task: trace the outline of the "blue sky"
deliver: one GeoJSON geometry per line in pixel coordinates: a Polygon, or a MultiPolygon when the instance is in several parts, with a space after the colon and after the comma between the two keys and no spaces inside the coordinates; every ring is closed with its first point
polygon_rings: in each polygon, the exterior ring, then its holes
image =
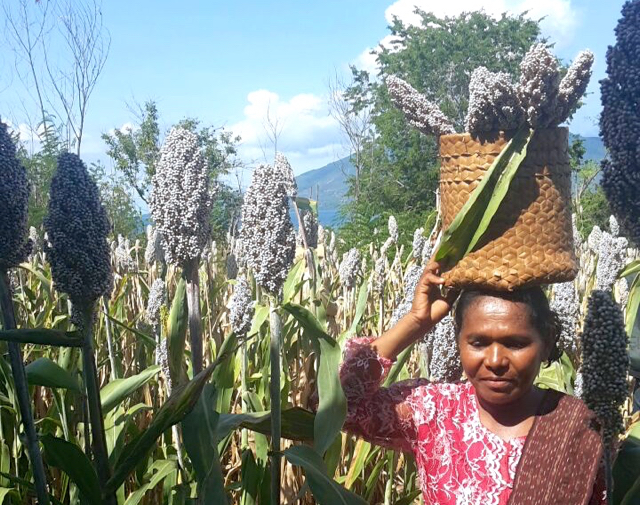
{"type": "MultiPolygon", "coordinates": [[[[392,13],[411,23],[414,4],[441,16],[481,9],[496,15],[504,11],[518,13],[528,9],[533,17],[547,16],[542,23],[543,33],[556,42],[556,55],[569,62],[581,49],[590,48],[596,55],[594,74],[585,105],[570,125],[573,132],[588,136],[597,135],[597,116],[600,109],[598,80],[604,76],[606,46],[614,42],[614,29],[623,1],[613,0],[441,0],[325,0],[321,2],[237,0],[233,2],[182,0],[107,0],[103,4],[104,23],[111,35],[111,49],[106,65],[89,104],[83,155],[89,161],[100,159],[110,166],[99,134],[136,121],[126,105],[151,99],[157,102],[164,129],[185,116],[201,118],[203,124],[228,127],[243,137],[240,155],[250,168],[272,153],[262,125],[267,110],[284,125],[278,146],[289,158],[297,173],[322,166],[347,154],[337,125],[327,112],[327,82],[336,71],[345,75],[349,64],[372,68],[373,61],[366,49],[376,46],[388,34],[387,25],[392,13]]],[[[16,125],[27,122],[24,112],[32,103],[13,67],[13,55],[3,39],[0,43],[0,114],[16,125]]]]}

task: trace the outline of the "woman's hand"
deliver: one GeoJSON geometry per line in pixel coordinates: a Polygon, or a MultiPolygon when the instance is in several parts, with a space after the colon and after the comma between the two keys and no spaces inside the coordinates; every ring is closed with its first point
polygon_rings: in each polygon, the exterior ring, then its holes
{"type": "Polygon", "coordinates": [[[432,259],[426,267],[416,287],[412,307],[408,315],[414,318],[417,324],[428,331],[447,315],[451,308],[453,302],[457,296],[457,292],[451,292],[444,298],[441,293],[440,287],[445,282],[443,278],[439,276],[440,269],[440,265],[432,259]]]}
{"type": "Polygon", "coordinates": [[[416,287],[411,310],[394,326],[377,339],[373,341],[371,345],[379,355],[394,360],[400,352],[430,331],[449,311],[457,293],[449,293],[446,298],[441,295],[439,287],[445,281],[438,275],[440,267],[436,262],[430,262],[424,271],[416,287]]]}

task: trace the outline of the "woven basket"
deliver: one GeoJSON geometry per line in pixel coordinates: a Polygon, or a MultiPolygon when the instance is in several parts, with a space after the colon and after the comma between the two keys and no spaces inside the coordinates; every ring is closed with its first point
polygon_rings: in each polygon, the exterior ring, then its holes
{"type": "MultiPolygon", "coordinates": [[[[520,166],[506,196],[476,250],[465,257],[452,269],[443,275],[448,285],[458,288],[479,287],[501,290],[513,290],[521,287],[574,280],[578,267],[574,251],[571,209],[571,172],[568,151],[568,128],[552,128],[536,131],[528,147],[527,156],[520,166]]],[[[446,229],[472,193],[495,158],[510,139],[511,133],[496,132],[491,138],[472,137],[466,133],[440,136],[441,175],[440,179],[441,209],[444,229],[446,229]]]]}

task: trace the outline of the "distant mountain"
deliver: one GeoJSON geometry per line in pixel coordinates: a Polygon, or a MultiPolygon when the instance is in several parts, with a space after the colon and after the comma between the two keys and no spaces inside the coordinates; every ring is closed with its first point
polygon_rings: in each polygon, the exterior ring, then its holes
{"type": "Polygon", "coordinates": [[[348,157],[342,159],[331,163],[323,167],[305,172],[296,177],[298,188],[298,195],[305,197],[309,197],[312,193],[315,200],[316,198],[316,191],[319,191],[319,205],[321,209],[337,209],[344,202],[347,189],[347,185],[346,180],[348,176],[355,174],[355,169],[348,157]]]}
{"type": "MultiPolygon", "coordinates": [[[[324,224],[330,224],[339,207],[346,199],[347,186],[346,181],[347,177],[355,174],[355,169],[349,158],[346,157],[340,160],[333,162],[323,167],[305,172],[296,177],[299,195],[309,197],[313,190],[313,198],[316,199],[316,187],[319,191],[319,208],[321,213],[320,220],[324,224]]],[[[600,137],[581,137],[571,134],[571,141],[578,137],[582,139],[586,150],[585,160],[601,161],[605,156],[606,151],[600,137]]]]}
{"type": "Polygon", "coordinates": [[[582,139],[585,150],[585,161],[590,160],[594,161],[599,162],[605,157],[606,151],[603,143],[601,137],[583,137],[576,135],[571,134],[570,138],[572,142],[576,138],[582,139]]]}

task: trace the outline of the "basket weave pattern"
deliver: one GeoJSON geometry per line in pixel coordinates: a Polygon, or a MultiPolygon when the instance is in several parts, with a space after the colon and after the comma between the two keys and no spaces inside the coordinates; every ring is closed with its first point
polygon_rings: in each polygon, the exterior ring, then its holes
{"type": "MultiPolygon", "coordinates": [[[[447,285],[459,288],[474,286],[500,290],[511,290],[522,287],[572,280],[577,274],[578,267],[574,251],[571,211],[571,170],[568,149],[568,130],[563,127],[536,131],[529,145],[526,157],[520,166],[504,199],[476,250],[466,256],[452,269],[444,274],[447,285]]],[[[444,229],[448,227],[509,139],[509,134],[500,132],[490,139],[482,139],[465,134],[444,135],[440,137],[441,175],[440,179],[441,209],[444,229]]]]}

